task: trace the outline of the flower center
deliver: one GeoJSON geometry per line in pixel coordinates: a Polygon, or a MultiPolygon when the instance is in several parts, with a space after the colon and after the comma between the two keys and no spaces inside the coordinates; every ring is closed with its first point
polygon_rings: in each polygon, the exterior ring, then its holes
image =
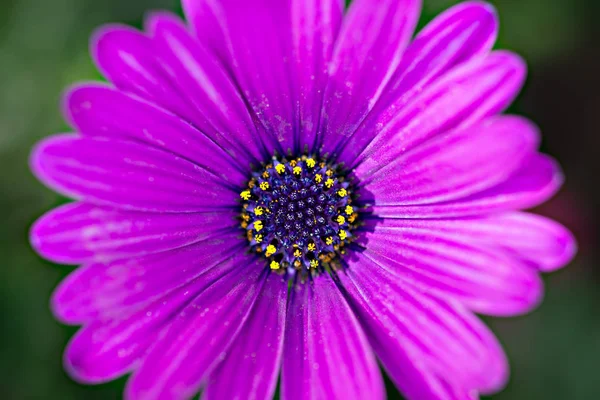
{"type": "Polygon", "coordinates": [[[356,207],[353,203],[352,186],[338,166],[319,161],[314,158],[305,156],[294,159],[279,158],[273,157],[271,162],[253,174],[246,189],[240,195],[243,202],[242,220],[241,225],[246,231],[251,248],[258,253],[264,255],[270,268],[285,273],[294,274],[300,270],[321,270],[332,267],[334,262],[339,261],[339,255],[344,252],[343,247],[353,239],[352,233],[358,216],[356,207]]]}

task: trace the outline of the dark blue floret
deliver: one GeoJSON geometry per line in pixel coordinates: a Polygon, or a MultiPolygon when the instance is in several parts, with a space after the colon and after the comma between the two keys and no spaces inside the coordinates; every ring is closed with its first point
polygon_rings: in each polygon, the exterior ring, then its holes
{"type": "Polygon", "coordinates": [[[273,158],[272,162],[253,174],[247,189],[240,194],[243,201],[242,227],[247,230],[248,239],[252,248],[266,257],[271,269],[292,273],[299,270],[322,269],[330,265],[331,261],[335,259],[342,247],[352,239],[352,232],[357,214],[353,202],[351,186],[339,168],[306,156],[290,160],[273,158]]]}

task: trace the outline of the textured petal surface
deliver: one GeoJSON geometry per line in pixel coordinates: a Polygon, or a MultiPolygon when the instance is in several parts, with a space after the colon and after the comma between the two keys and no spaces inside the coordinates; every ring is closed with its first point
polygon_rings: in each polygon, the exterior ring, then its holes
{"type": "Polygon", "coordinates": [[[342,19],[343,7],[343,1],[337,0],[291,0],[291,11],[293,46],[293,56],[297,86],[298,119],[299,123],[297,141],[301,150],[308,146],[314,146],[320,120],[325,88],[329,78],[328,67],[331,60],[335,41],[338,35],[342,19]]]}
{"type": "Polygon", "coordinates": [[[379,107],[386,107],[393,103],[397,107],[406,103],[409,97],[415,94],[425,86],[453,68],[473,58],[485,56],[492,48],[496,40],[498,29],[498,22],[496,12],[492,5],[477,1],[467,1],[454,6],[438,16],[421,31],[407,48],[397,69],[380,100],[379,107]]]}
{"type": "MultiPolygon", "coordinates": [[[[268,0],[245,1],[235,0],[217,1],[213,0],[183,1],[184,10],[195,30],[197,37],[223,61],[228,72],[233,76],[262,131],[266,132],[265,139],[275,148],[284,153],[289,149],[297,150],[298,143],[296,139],[298,126],[297,97],[299,92],[294,51],[292,29],[299,25],[291,17],[293,8],[297,11],[298,4],[290,1],[268,0]]],[[[315,2],[306,2],[305,7],[310,7],[315,2]]],[[[331,0],[324,3],[335,4],[331,0]]],[[[321,29],[330,29],[327,25],[321,29]]],[[[303,60],[309,64],[312,60],[303,60]]]]}
{"type": "Polygon", "coordinates": [[[247,322],[226,355],[224,360],[210,377],[202,395],[203,399],[259,400],[272,398],[278,378],[283,346],[286,309],[287,283],[278,275],[272,274],[267,279],[260,296],[247,322]]]}
{"type": "Polygon", "coordinates": [[[416,229],[391,229],[387,227],[394,223],[385,223],[372,227],[373,232],[365,232],[359,239],[365,248],[361,256],[368,257],[396,276],[409,280],[422,289],[426,289],[443,297],[457,300],[478,312],[501,316],[520,314],[529,311],[540,302],[543,291],[543,286],[536,270],[527,266],[523,261],[494,247],[479,244],[475,241],[461,240],[440,234],[436,231],[424,231],[416,229]]]}
{"type": "Polygon", "coordinates": [[[286,327],[282,380],[282,400],[305,399],[358,399],[368,395],[368,399],[384,399],[385,394],[380,373],[365,336],[351,310],[331,279],[326,273],[310,284],[306,284],[292,290],[289,303],[286,327]]]}
{"type": "Polygon", "coordinates": [[[167,152],[151,148],[136,142],[111,140],[96,138],[83,138],[72,135],[57,135],[40,142],[34,150],[32,156],[32,169],[39,179],[57,191],[74,198],[82,198],[91,202],[124,208],[151,211],[189,212],[194,211],[213,211],[237,205],[235,192],[223,185],[220,179],[206,170],[184,159],[167,152]]]}
{"type": "Polygon", "coordinates": [[[264,260],[260,260],[244,265],[238,265],[236,269],[216,282],[194,300],[175,317],[161,339],[152,349],[129,381],[126,390],[126,398],[159,399],[178,399],[191,397],[199,390],[203,380],[221,358],[225,357],[231,344],[248,318],[255,303],[261,292],[265,278],[262,274],[264,270],[264,260]]]}
{"type": "Polygon", "coordinates": [[[387,218],[440,218],[470,216],[534,207],[544,202],[553,196],[562,185],[564,179],[559,166],[553,159],[543,155],[538,155],[533,157],[521,168],[512,175],[504,182],[478,193],[454,201],[432,204],[400,206],[375,206],[371,209],[377,216],[387,218]]]}
{"type": "Polygon", "coordinates": [[[499,390],[506,382],[508,375],[508,365],[502,349],[490,331],[473,315],[459,306],[427,295],[386,271],[376,263],[358,253],[357,258],[347,270],[339,274],[340,285],[361,320],[377,355],[392,378],[407,398],[412,399],[466,398],[471,396],[457,396],[451,392],[463,390],[467,393],[475,390],[487,393],[499,390]],[[445,386],[441,378],[448,381],[445,386]]]}
{"type": "Polygon", "coordinates": [[[391,108],[389,120],[374,121],[374,125],[368,128],[377,131],[370,135],[353,135],[345,148],[349,152],[340,159],[350,165],[357,165],[356,172],[359,176],[365,175],[367,171],[377,170],[407,151],[430,138],[461,126],[466,126],[484,118],[500,112],[510,104],[522,86],[525,75],[525,66],[522,60],[515,55],[507,52],[495,52],[483,57],[477,57],[455,68],[414,95],[407,104],[400,109],[391,108]]]}
{"type": "Polygon", "coordinates": [[[416,234],[430,234],[437,237],[443,237],[463,243],[479,244],[491,248],[504,250],[511,256],[524,260],[542,271],[549,272],[566,265],[575,254],[577,245],[573,236],[566,228],[556,222],[544,217],[532,214],[519,212],[510,212],[505,214],[487,216],[476,218],[446,219],[385,219],[378,224],[377,228],[382,234],[401,235],[405,233],[416,234]]]}
{"type": "MultiPolygon", "coordinates": [[[[380,168],[374,175],[364,177],[359,181],[372,196],[376,205],[395,205],[433,203],[449,201],[479,192],[502,182],[523,165],[536,151],[539,141],[539,135],[536,127],[524,118],[504,116],[491,118],[476,124],[438,136],[380,168]]],[[[370,175],[372,171],[363,171],[370,175]]]]}
{"type": "MultiPolygon", "coordinates": [[[[356,131],[344,132],[344,136],[356,135],[365,143],[369,141],[404,107],[427,86],[458,65],[476,57],[484,56],[490,50],[496,39],[498,24],[494,9],[489,4],[478,2],[465,2],[454,7],[439,16],[421,31],[406,50],[399,65],[378,102],[356,131]]],[[[341,162],[352,163],[357,151],[362,150],[350,147],[341,153],[341,162]]],[[[343,137],[338,144],[338,152],[347,141],[347,137],[343,137]]]]}
{"type": "Polygon", "coordinates": [[[174,213],[150,213],[130,211],[101,207],[83,203],[73,203],[54,209],[39,219],[32,228],[30,237],[32,245],[39,254],[52,261],[67,264],[78,264],[93,261],[104,261],[148,254],[176,248],[204,240],[221,232],[225,229],[237,227],[240,223],[235,219],[239,213],[232,210],[224,210],[215,212],[178,214],[174,213]]]}
{"type": "Polygon", "coordinates": [[[220,147],[210,138],[179,117],[152,104],[131,96],[123,92],[102,86],[85,85],[71,89],[65,100],[70,113],[70,119],[79,132],[87,136],[127,139],[138,141],[156,148],[164,149],[190,161],[212,173],[225,182],[239,185],[243,184],[245,178],[244,169],[237,164],[237,158],[244,160],[246,156],[230,147],[220,147]]]}
{"type": "Polygon", "coordinates": [[[403,53],[411,37],[419,16],[421,5],[421,0],[357,0],[352,2],[344,20],[329,69],[330,78],[325,92],[324,111],[322,126],[322,151],[326,153],[334,149],[340,138],[355,130],[363,119],[376,103],[399,64],[403,53]]]}
{"type": "Polygon", "coordinates": [[[190,36],[180,21],[175,17],[165,14],[153,14],[148,23],[153,37],[149,37],[131,28],[113,25],[105,27],[98,31],[93,40],[92,49],[96,62],[105,75],[117,88],[137,95],[158,105],[194,126],[225,149],[236,152],[236,157],[243,161],[247,162],[260,153],[260,144],[250,116],[238,91],[231,80],[215,58],[190,36]]]}
{"type": "Polygon", "coordinates": [[[82,323],[96,319],[108,319],[117,317],[152,301],[181,286],[217,266],[227,262],[234,256],[245,252],[245,247],[237,231],[221,235],[178,249],[150,255],[109,262],[88,264],[76,270],[59,285],[52,298],[52,307],[55,314],[63,321],[70,323],[82,323]]]}
{"type": "Polygon", "coordinates": [[[187,118],[209,135],[217,143],[230,151],[235,149],[235,157],[246,163],[264,159],[265,155],[271,155],[273,148],[266,147],[257,131],[247,106],[234,81],[213,54],[194,38],[178,18],[165,13],[151,15],[147,22],[148,28],[153,36],[153,42],[157,51],[161,56],[161,63],[167,67],[170,79],[179,92],[183,94],[188,102],[194,106],[194,113],[187,118]]]}
{"type": "Polygon", "coordinates": [[[161,340],[161,332],[170,325],[172,320],[200,293],[214,282],[224,280],[228,283],[227,276],[232,276],[232,272],[249,261],[247,256],[238,256],[201,275],[184,286],[173,291],[167,295],[130,313],[106,320],[96,320],[81,330],[71,341],[65,354],[65,365],[68,372],[78,381],[90,383],[96,383],[114,379],[119,376],[131,371],[154,343],[161,340]]]}

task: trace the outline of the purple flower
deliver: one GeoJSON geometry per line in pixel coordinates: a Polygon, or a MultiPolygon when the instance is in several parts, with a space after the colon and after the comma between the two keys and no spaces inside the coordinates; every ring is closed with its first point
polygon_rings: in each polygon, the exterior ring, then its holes
{"type": "Polygon", "coordinates": [[[474,313],[502,316],[526,313],[539,303],[543,291],[539,271],[550,272],[568,263],[576,249],[570,232],[550,219],[519,211],[542,203],[557,191],[563,180],[557,163],[538,152],[539,130],[523,117],[498,115],[511,103],[525,80],[525,64],[516,54],[491,50],[498,30],[495,12],[487,3],[466,2],[443,13],[411,40],[420,10],[420,0],[357,0],[344,12],[341,0],[183,0],[190,28],[169,13],[150,14],[144,33],[122,26],[105,27],[93,38],[93,58],[112,85],[84,84],[69,91],[63,106],[76,133],[53,136],[37,145],[30,160],[34,173],[48,186],[78,200],[44,215],[32,228],[31,243],[43,257],[64,264],[83,264],[58,287],[51,305],[62,322],[84,326],[71,341],[65,355],[66,370],[81,383],[101,383],[131,372],[125,395],[133,399],[180,399],[199,392],[207,399],[261,399],[273,396],[280,370],[282,399],[377,399],[386,396],[376,358],[408,399],[467,399],[501,390],[509,375],[506,358],[496,339],[474,313]]]}

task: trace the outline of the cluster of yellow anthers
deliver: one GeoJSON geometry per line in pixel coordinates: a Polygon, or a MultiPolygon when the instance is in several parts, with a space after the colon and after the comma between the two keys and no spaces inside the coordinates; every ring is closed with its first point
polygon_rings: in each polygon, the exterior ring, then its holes
{"type": "Polygon", "coordinates": [[[249,242],[255,251],[270,259],[269,267],[277,271],[285,265],[292,265],[297,269],[304,267],[313,269],[319,267],[320,262],[329,263],[341,252],[345,242],[351,237],[349,233],[358,215],[352,203],[348,189],[348,184],[323,162],[317,163],[314,158],[305,156],[289,161],[275,159],[259,173],[254,174],[246,189],[240,193],[240,198],[244,201],[241,226],[246,229],[249,242]]]}

